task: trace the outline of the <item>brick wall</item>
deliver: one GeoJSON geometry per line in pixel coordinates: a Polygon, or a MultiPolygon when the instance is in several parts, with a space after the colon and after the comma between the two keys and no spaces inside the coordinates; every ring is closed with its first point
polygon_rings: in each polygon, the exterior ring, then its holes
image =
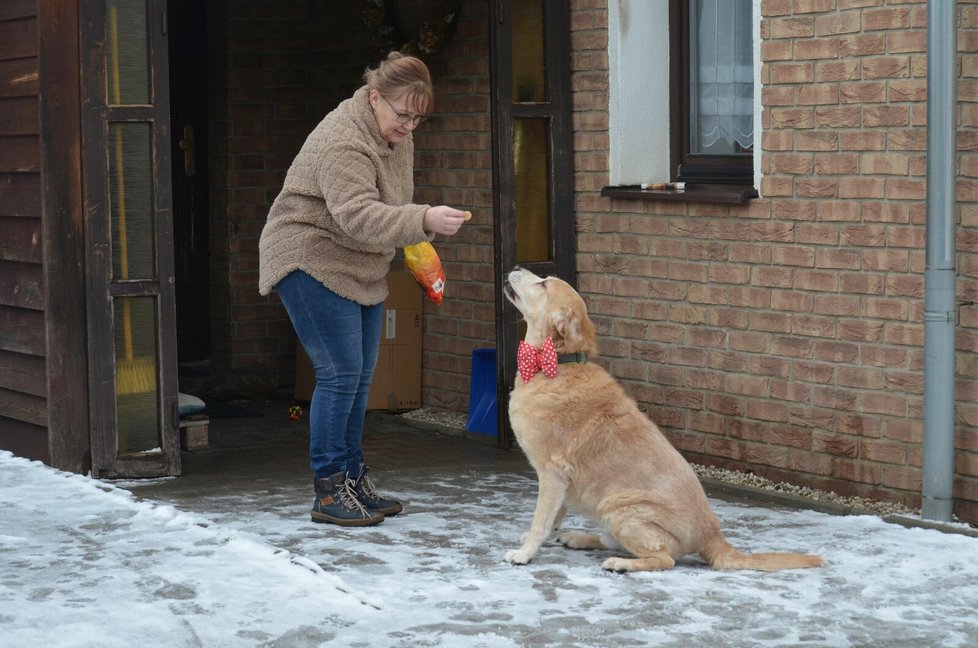
{"type": "Polygon", "coordinates": [[[217,371],[224,371],[247,383],[249,375],[261,390],[293,383],[295,336],[287,316],[276,295],[263,297],[258,294],[258,240],[272,201],[280,190],[287,169],[307,135],[328,111],[355,92],[365,67],[380,59],[360,19],[361,4],[358,0],[324,3],[313,0],[283,0],[276,2],[225,1],[208,4],[211,130],[211,204],[210,231],[211,267],[212,363],[217,371]]]}
{"type": "Polygon", "coordinates": [[[468,406],[472,350],[495,346],[495,320],[493,248],[492,178],[489,60],[488,3],[481,1],[465,1],[463,5],[456,33],[444,51],[431,60],[431,69],[435,82],[436,103],[435,116],[416,131],[416,202],[431,204],[447,204],[472,211],[474,217],[452,238],[439,237],[433,242],[445,269],[447,281],[443,303],[436,307],[426,301],[423,343],[423,402],[425,406],[465,411],[468,406]]]}
{"type": "MultiPolygon", "coordinates": [[[[607,181],[607,9],[605,0],[574,0],[572,35],[579,281],[601,335],[603,361],[691,460],[757,472],[771,478],[845,493],[920,504],[922,443],[926,102],[926,3],[922,0],[762,0],[763,197],[742,207],[603,199],[598,192],[607,181]]],[[[961,1],[958,46],[961,55],[958,201],[959,298],[962,302],[957,340],[956,514],[978,521],[978,356],[978,310],[973,304],[978,270],[977,142],[978,6],[961,1]]]]}

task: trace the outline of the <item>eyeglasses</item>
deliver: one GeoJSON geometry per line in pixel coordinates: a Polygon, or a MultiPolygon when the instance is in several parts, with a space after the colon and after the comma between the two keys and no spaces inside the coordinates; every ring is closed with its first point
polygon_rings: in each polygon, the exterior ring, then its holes
{"type": "Polygon", "coordinates": [[[381,95],[381,96],[394,112],[396,121],[400,124],[405,125],[410,122],[415,126],[417,126],[426,120],[426,116],[423,115],[407,113],[398,111],[398,110],[391,102],[381,95]]]}

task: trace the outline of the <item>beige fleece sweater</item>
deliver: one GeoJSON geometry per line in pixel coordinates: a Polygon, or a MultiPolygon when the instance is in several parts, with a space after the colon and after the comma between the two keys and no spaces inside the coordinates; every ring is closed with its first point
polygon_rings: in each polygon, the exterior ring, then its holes
{"type": "Polygon", "coordinates": [[[308,136],[288,171],[281,191],[271,206],[259,243],[259,293],[268,295],[278,282],[294,270],[301,269],[337,294],[364,305],[373,305],[384,301],[388,293],[386,276],[397,248],[430,239],[423,229],[423,217],[429,206],[413,204],[413,140],[410,136],[393,149],[382,137],[374,114],[369,104],[367,87],[362,87],[328,114],[308,136]]]}

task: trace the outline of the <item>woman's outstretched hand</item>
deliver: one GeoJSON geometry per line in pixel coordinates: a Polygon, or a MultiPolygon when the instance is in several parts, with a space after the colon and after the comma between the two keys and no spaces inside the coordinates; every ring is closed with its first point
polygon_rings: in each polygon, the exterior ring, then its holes
{"type": "Polygon", "coordinates": [[[445,205],[441,205],[429,208],[425,213],[423,221],[423,227],[426,232],[450,236],[455,234],[459,230],[463,223],[471,218],[471,212],[459,210],[445,205]]]}

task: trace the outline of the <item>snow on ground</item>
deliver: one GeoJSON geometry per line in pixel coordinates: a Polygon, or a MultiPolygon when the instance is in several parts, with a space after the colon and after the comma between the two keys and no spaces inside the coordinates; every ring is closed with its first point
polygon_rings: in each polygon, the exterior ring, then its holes
{"type": "MultiPolygon", "coordinates": [[[[978,538],[899,527],[870,516],[846,517],[713,502],[731,543],[744,550],[793,550],[822,554],[825,568],[775,573],[714,572],[692,556],[668,572],[621,575],[603,572],[599,565],[611,552],[574,552],[548,542],[529,566],[515,568],[501,560],[530,524],[536,484],[528,474],[443,473],[437,478],[408,471],[385,476],[384,490],[407,501],[406,512],[373,528],[349,529],[308,523],[308,484],[242,494],[202,496],[180,506],[142,500],[121,488],[0,453],[0,646],[96,646],[435,646],[476,648],[502,646],[914,646],[972,646],[978,644],[978,538]]],[[[586,527],[585,521],[571,516],[564,527],[586,527]]]]}

